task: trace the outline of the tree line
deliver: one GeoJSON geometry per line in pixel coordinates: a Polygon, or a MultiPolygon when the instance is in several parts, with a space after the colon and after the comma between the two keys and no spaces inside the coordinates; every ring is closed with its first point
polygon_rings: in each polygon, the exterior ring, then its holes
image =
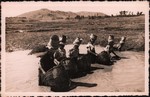
{"type": "Polygon", "coordinates": [[[143,12],[139,12],[139,11],[136,13],[134,13],[130,11],[120,11],[119,14],[121,16],[126,16],[127,15],[131,16],[136,15],[136,16],[143,15],[143,12]]]}
{"type": "Polygon", "coordinates": [[[109,17],[111,16],[106,16],[108,15],[104,16],[97,16],[99,15],[88,16],[86,17],[82,15],[83,16],[78,15],[74,18],[77,19],[85,19],[83,18],[93,19],[105,17],[109,17]]]}
{"type": "Polygon", "coordinates": [[[119,11],[119,15],[113,15],[113,14],[110,16],[106,15],[104,16],[100,16],[97,14],[98,15],[88,16],[86,17],[82,15],[81,16],[79,15],[75,16],[74,20],[75,19],[80,19],[78,20],[86,18],[91,19],[96,19],[106,17],[115,17],[115,16],[119,17],[122,16],[120,17],[125,16],[137,16],[144,15],[143,12],[138,11],[137,13],[134,13],[130,11],[119,11]]]}

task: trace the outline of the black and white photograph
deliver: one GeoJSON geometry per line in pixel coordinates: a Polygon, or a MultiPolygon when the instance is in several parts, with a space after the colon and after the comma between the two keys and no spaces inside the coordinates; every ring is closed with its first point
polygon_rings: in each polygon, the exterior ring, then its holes
{"type": "Polygon", "coordinates": [[[149,1],[135,2],[101,2],[97,1],[93,2],[87,1],[85,2],[81,1],[75,2],[1,2],[2,12],[2,44],[2,80],[2,95],[12,96],[11,94],[15,96],[21,94],[31,93],[31,95],[37,93],[46,93],[50,95],[54,94],[58,95],[58,93],[64,93],[64,95],[70,95],[78,93],[81,95],[90,95],[90,93],[96,95],[117,95],[115,94],[124,95],[148,95],[148,59],[149,37],[148,38],[149,33],[146,25],[148,22],[149,1]]]}

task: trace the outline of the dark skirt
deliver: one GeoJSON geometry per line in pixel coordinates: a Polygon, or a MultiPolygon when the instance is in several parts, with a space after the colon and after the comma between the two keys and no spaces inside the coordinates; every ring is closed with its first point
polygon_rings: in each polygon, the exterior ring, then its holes
{"type": "Polygon", "coordinates": [[[41,70],[39,68],[39,85],[42,86],[50,86],[52,91],[59,92],[67,91],[69,88],[70,84],[70,80],[67,72],[63,66],[55,66],[55,67],[47,71],[46,74],[43,74],[41,70]]]}
{"type": "MultiPolygon", "coordinates": [[[[96,60],[96,55],[92,54],[92,53],[88,52],[89,60],[91,64],[95,64],[96,60]]],[[[96,52],[92,52],[94,53],[96,52]]]]}
{"type": "Polygon", "coordinates": [[[78,70],[77,66],[78,62],[77,64],[77,58],[67,58],[69,59],[65,59],[62,63],[62,64],[65,68],[65,70],[67,70],[69,76],[72,77],[77,74],[78,70]]]}
{"type": "Polygon", "coordinates": [[[70,86],[69,87],[70,82],[71,81],[62,77],[58,77],[54,79],[55,81],[55,85],[51,86],[51,91],[58,92],[65,92],[69,90],[70,86]]]}
{"type": "Polygon", "coordinates": [[[90,56],[86,54],[80,54],[78,58],[78,65],[77,66],[79,71],[81,72],[84,71],[82,72],[86,71],[89,71],[91,67],[91,63],[89,57],[90,59],[90,56]]]}
{"type": "Polygon", "coordinates": [[[105,51],[103,51],[99,54],[98,54],[96,62],[97,63],[105,65],[112,65],[111,59],[109,58],[111,58],[109,53],[105,51]]]}

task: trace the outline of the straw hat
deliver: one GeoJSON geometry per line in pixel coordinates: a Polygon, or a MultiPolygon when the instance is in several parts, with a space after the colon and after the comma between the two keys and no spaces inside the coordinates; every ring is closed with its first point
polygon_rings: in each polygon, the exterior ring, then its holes
{"type": "Polygon", "coordinates": [[[114,36],[113,35],[109,35],[108,40],[108,42],[114,41],[114,36]]]}
{"type": "Polygon", "coordinates": [[[90,39],[95,40],[97,39],[97,36],[93,34],[91,34],[90,37],[90,39]]]}
{"type": "Polygon", "coordinates": [[[66,43],[66,36],[65,35],[61,35],[63,36],[59,37],[59,41],[64,42],[62,43],[66,43]]]}
{"type": "Polygon", "coordinates": [[[121,40],[124,41],[126,40],[126,37],[121,37],[121,40]]]}
{"type": "Polygon", "coordinates": [[[80,45],[83,39],[82,39],[78,37],[74,40],[73,44],[76,45],[80,45]]]}
{"type": "Polygon", "coordinates": [[[125,43],[126,37],[121,37],[120,43],[125,43]]]}
{"type": "Polygon", "coordinates": [[[109,35],[108,40],[114,40],[114,36],[113,35],[109,35]]]}

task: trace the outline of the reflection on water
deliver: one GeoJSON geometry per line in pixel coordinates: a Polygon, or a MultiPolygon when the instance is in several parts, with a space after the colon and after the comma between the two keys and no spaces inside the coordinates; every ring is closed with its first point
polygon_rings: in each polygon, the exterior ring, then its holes
{"type": "MultiPolygon", "coordinates": [[[[128,51],[119,53],[117,54],[122,57],[125,57],[120,60],[116,61],[113,66],[106,66],[98,64],[92,64],[93,67],[99,67],[99,70],[98,68],[92,71],[94,72],[90,74],[87,74],[86,76],[75,79],[72,79],[73,81],[89,83],[95,83],[98,85],[95,87],[90,88],[84,87],[78,87],[75,89],[71,90],[71,92],[121,92],[143,92],[144,90],[144,71],[145,73],[144,66],[145,68],[144,61],[144,52],[131,52],[128,51]]],[[[6,53],[6,91],[13,92],[40,92],[49,92],[51,88],[42,86],[38,86],[38,64],[39,58],[36,58],[36,56],[27,54],[31,51],[29,50],[25,50],[27,51],[18,51],[10,53],[6,53]]],[[[81,46],[80,49],[81,53],[86,53],[85,46],[81,46]]],[[[99,47],[96,47],[96,52],[101,52],[103,49],[99,47]]],[[[67,46],[66,45],[66,50],[70,49],[72,46],[71,45],[67,46]]]]}
{"type": "Polygon", "coordinates": [[[108,66],[104,68],[105,72],[111,72],[113,68],[113,66],[108,66]]]}

